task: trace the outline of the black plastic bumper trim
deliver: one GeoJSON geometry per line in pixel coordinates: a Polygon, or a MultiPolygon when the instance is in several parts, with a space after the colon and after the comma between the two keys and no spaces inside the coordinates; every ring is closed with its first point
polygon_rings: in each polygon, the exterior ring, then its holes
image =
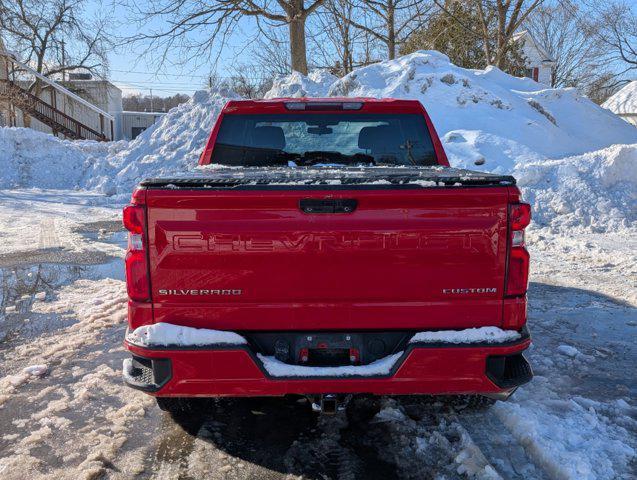
{"type": "Polygon", "coordinates": [[[125,384],[132,388],[150,393],[159,391],[165,385],[169,382],[172,377],[172,371],[171,360],[166,358],[150,358],[133,355],[132,359],[125,359],[123,366],[123,379],[125,384]],[[142,380],[143,375],[135,375],[135,371],[140,369],[135,367],[135,363],[139,364],[142,368],[149,369],[152,373],[153,381],[147,382],[142,380]]]}
{"type": "Polygon", "coordinates": [[[511,388],[518,387],[531,381],[533,377],[533,372],[529,363],[521,352],[518,352],[510,355],[496,356],[488,356],[486,362],[486,375],[496,386],[507,389],[511,388]]]}

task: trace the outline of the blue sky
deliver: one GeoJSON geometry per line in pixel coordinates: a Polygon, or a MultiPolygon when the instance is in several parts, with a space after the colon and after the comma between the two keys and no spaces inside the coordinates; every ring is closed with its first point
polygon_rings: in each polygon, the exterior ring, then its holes
{"type": "MultiPolygon", "coordinates": [[[[216,65],[197,65],[193,62],[183,65],[179,65],[179,58],[170,58],[171,65],[166,65],[159,69],[153,63],[154,58],[146,57],[140,57],[141,45],[134,51],[130,48],[119,48],[109,53],[110,71],[110,80],[126,92],[138,92],[144,94],[151,94],[151,88],[154,95],[165,96],[181,93],[190,94],[197,90],[206,87],[210,72],[215,72],[219,76],[226,76],[230,74],[229,67],[235,61],[239,61],[248,55],[242,47],[245,39],[239,31],[230,40],[228,45],[220,52],[220,59],[216,65]]],[[[120,6],[115,5],[109,0],[89,0],[86,13],[87,17],[91,17],[97,14],[108,18],[113,32],[116,36],[127,36],[136,34],[139,27],[127,18],[128,12],[120,6]]],[[[249,24],[245,27],[250,28],[249,24]]],[[[207,62],[198,62],[203,64],[207,62]]]]}

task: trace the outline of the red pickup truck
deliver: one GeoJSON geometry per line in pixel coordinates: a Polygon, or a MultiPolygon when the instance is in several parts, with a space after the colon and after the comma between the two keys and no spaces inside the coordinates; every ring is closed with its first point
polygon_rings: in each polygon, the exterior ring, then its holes
{"type": "Polygon", "coordinates": [[[308,397],[316,410],[333,413],[353,394],[390,395],[471,395],[503,400],[533,375],[522,352],[531,344],[525,318],[529,257],[524,245],[524,232],[531,214],[512,177],[450,168],[443,147],[422,104],[411,100],[331,98],[230,101],[223,109],[200,158],[200,165],[192,175],[142,180],[123,213],[124,225],[130,233],[126,264],[129,315],[125,346],[133,356],[124,362],[124,382],[156,397],[160,408],[173,411],[192,408],[194,397],[302,395],[308,397]]]}

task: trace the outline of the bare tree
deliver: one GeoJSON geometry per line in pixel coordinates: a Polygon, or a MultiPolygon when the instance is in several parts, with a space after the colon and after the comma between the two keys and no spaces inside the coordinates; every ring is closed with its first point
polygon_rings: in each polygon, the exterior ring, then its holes
{"type": "Polygon", "coordinates": [[[421,27],[431,9],[430,3],[422,0],[349,0],[355,8],[355,13],[350,20],[351,24],[382,43],[386,47],[388,59],[395,59],[398,45],[416,29],[421,27]]]}
{"type": "Polygon", "coordinates": [[[218,49],[224,46],[240,20],[249,17],[255,20],[258,34],[262,33],[272,26],[287,26],[289,35],[290,62],[292,69],[307,75],[306,21],[326,0],[311,0],[307,6],[305,0],[152,0],[140,4],[135,0],[121,0],[133,13],[141,28],[139,33],[127,39],[128,42],[142,43],[146,45],[145,53],[160,53],[159,63],[164,64],[175,47],[179,49],[185,60],[208,59],[218,49]],[[162,24],[160,28],[151,31],[147,31],[147,24],[158,21],[162,24]]]}
{"type": "Polygon", "coordinates": [[[258,66],[252,65],[236,65],[232,70],[232,75],[223,80],[222,85],[240,96],[244,98],[263,98],[266,93],[272,88],[272,80],[273,76],[267,71],[258,66]]]}
{"type": "Polygon", "coordinates": [[[600,36],[601,23],[598,19],[582,15],[578,5],[569,0],[563,0],[560,4],[538,7],[529,17],[524,26],[555,62],[552,72],[552,85],[556,87],[575,87],[584,92],[592,83],[596,83],[599,78],[607,76],[609,63],[605,57],[607,49],[600,36]]]}
{"type": "Polygon", "coordinates": [[[544,0],[465,0],[470,5],[477,11],[479,21],[477,28],[471,25],[467,25],[448,8],[448,2],[443,0],[433,0],[439,8],[456,20],[469,33],[481,36],[486,63],[502,69],[506,67],[508,56],[512,49],[516,49],[513,39],[515,33],[535,9],[542,4],[544,0]]]}
{"type": "Polygon", "coordinates": [[[357,11],[350,0],[327,0],[316,17],[317,24],[315,30],[320,33],[310,37],[314,60],[320,58],[322,62],[316,67],[327,68],[335,75],[341,76],[346,75],[359,66],[369,64],[370,53],[368,48],[371,40],[369,34],[354,26],[352,22],[357,11]]]}
{"type": "Polygon", "coordinates": [[[605,2],[599,7],[600,17],[600,23],[603,27],[600,31],[600,37],[602,41],[609,49],[608,54],[611,61],[617,62],[623,66],[622,70],[617,75],[620,76],[628,72],[637,70],[637,7],[633,4],[626,3],[621,1],[612,1],[610,2],[605,2]]]}
{"type": "Polygon", "coordinates": [[[107,54],[109,43],[104,21],[97,19],[88,19],[83,16],[86,0],[50,0],[46,2],[39,0],[0,0],[0,32],[4,34],[9,48],[15,50],[21,58],[30,64],[40,73],[46,76],[63,75],[68,71],[80,69],[99,75],[104,75],[108,69],[107,54]]]}
{"type": "Polygon", "coordinates": [[[251,53],[252,63],[265,77],[272,78],[278,75],[285,75],[291,72],[288,41],[281,33],[281,28],[276,29],[265,30],[259,36],[256,41],[252,43],[251,53]]]}
{"type": "Polygon", "coordinates": [[[355,65],[354,55],[355,43],[362,33],[359,29],[354,28],[351,21],[354,13],[354,7],[349,0],[327,0],[317,16],[317,31],[322,32],[311,38],[315,58],[319,57],[323,59],[320,67],[329,68],[334,74],[342,76],[352,71],[355,65]]]}

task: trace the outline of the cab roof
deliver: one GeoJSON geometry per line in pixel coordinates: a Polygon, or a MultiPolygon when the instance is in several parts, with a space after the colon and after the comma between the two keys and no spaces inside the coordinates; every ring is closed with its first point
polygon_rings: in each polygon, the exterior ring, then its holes
{"type": "Polygon", "coordinates": [[[389,98],[353,97],[294,98],[279,98],[252,100],[230,100],[223,109],[223,114],[288,113],[315,112],[332,112],[389,113],[424,113],[424,108],[418,100],[410,100],[389,98]]]}

